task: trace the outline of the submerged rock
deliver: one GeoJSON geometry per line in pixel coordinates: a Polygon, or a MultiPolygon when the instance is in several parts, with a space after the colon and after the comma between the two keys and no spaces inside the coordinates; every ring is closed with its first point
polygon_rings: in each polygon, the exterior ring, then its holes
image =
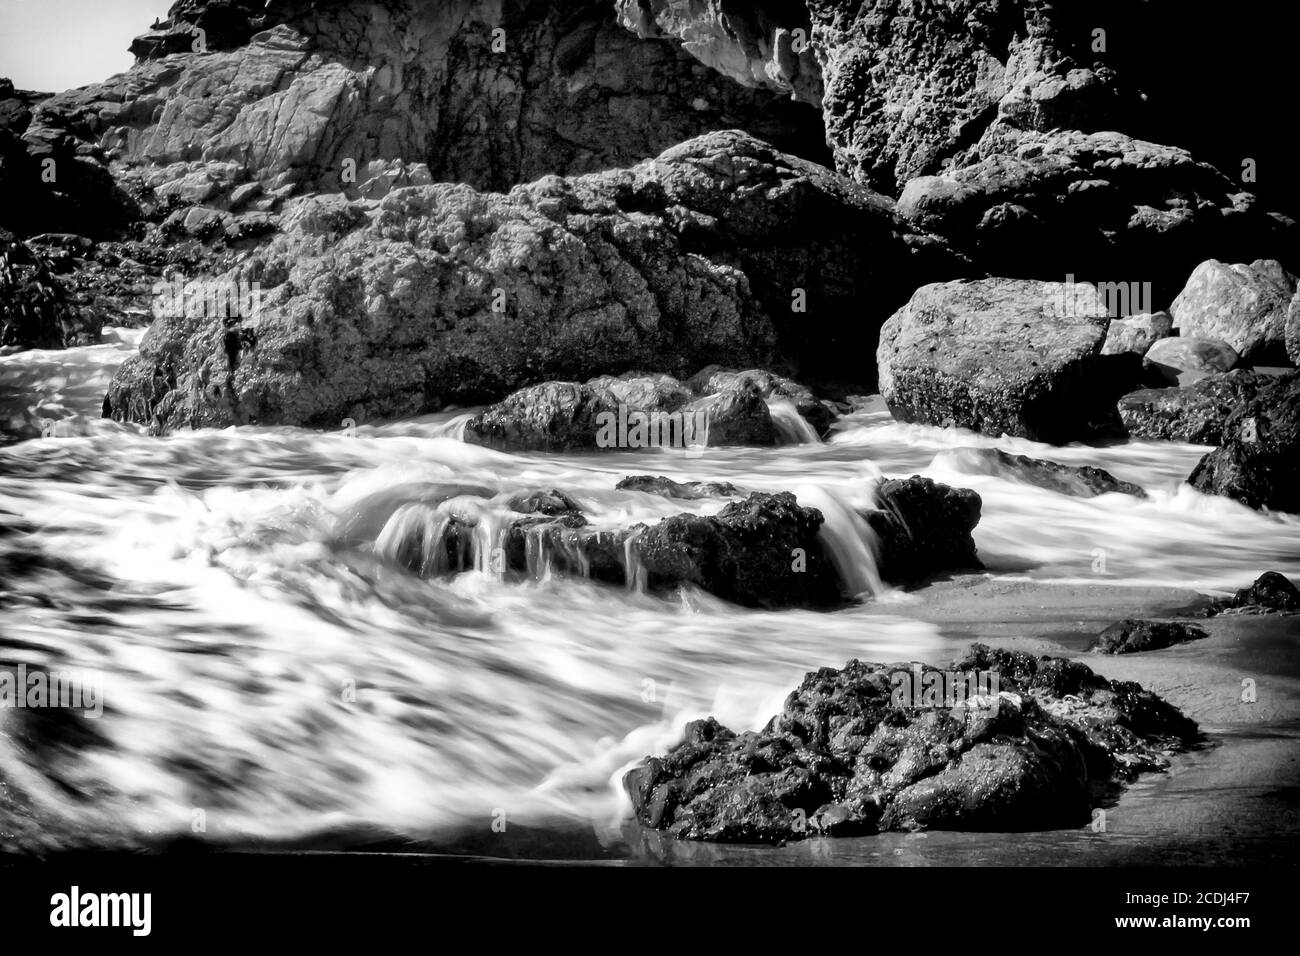
{"type": "Polygon", "coordinates": [[[855,835],[914,829],[1019,830],[1082,826],[1092,807],[1107,800],[1121,781],[1168,766],[1167,752],[1184,750],[1198,738],[1197,727],[1174,707],[1134,683],[1109,682],[1084,665],[1057,658],[1036,658],[977,645],[947,672],[917,664],[884,665],[851,661],[843,668],[812,671],[761,731],[737,734],[710,718],[688,724],[682,742],[661,757],[649,757],[622,778],[636,817],[643,824],[684,839],[775,844],[815,835],[855,835]]]}
{"type": "Polygon", "coordinates": [[[1090,435],[1114,417],[1113,400],[1098,358],[1109,324],[1108,314],[1092,286],[999,278],[931,284],[918,290],[907,305],[892,316],[882,329],[878,354],[880,391],[893,415],[901,421],[969,428],[995,437],[1004,434],[1061,444],[1090,435]]]}
{"type": "Polygon", "coordinates": [[[1186,481],[1202,493],[1230,497],[1252,508],[1300,513],[1300,372],[1293,372],[1276,380],[1236,407],[1224,425],[1222,445],[1202,458],[1186,481]]]}
{"type": "Polygon", "coordinates": [[[692,500],[715,497],[732,497],[739,493],[736,487],[728,482],[710,482],[700,481],[678,482],[664,476],[642,476],[628,476],[617,483],[616,490],[628,490],[659,495],[669,498],[692,500]]]}
{"type": "Polygon", "coordinates": [[[1251,366],[1273,366],[1288,364],[1285,344],[1285,325],[1289,306],[1296,293],[1297,280],[1276,259],[1258,260],[1251,263],[1228,264],[1212,259],[1199,264],[1170,308],[1181,336],[1222,341],[1239,355],[1243,364],[1251,366]]]}
{"type": "Polygon", "coordinates": [[[1091,466],[1072,466],[1046,460],[1011,454],[996,448],[959,448],[942,456],[949,465],[965,473],[994,475],[1075,497],[1089,498],[1108,493],[1126,494],[1141,498],[1147,498],[1145,490],[1135,484],[1117,479],[1107,471],[1091,466]]]}
{"type": "Polygon", "coordinates": [[[1266,613],[1270,611],[1292,613],[1300,613],[1300,588],[1279,572],[1264,572],[1251,586],[1238,590],[1232,597],[1216,600],[1202,612],[1206,617],[1232,611],[1250,614],[1266,613]]]}
{"type": "Polygon", "coordinates": [[[1249,399],[1276,379],[1244,369],[1237,369],[1224,374],[1207,375],[1188,385],[1176,388],[1150,388],[1132,392],[1119,399],[1118,410],[1127,433],[1136,439],[1181,441],[1196,444],[1217,445],[1223,440],[1223,425],[1236,406],[1249,399]]]}
{"type": "Polygon", "coordinates": [[[863,516],[878,538],[878,567],[882,579],[893,584],[917,583],[942,573],[983,569],[971,533],[980,520],[982,503],[978,494],[969,489],[952,488],[919,475],[904,479],[882,480],[875,489],[878,508],[864,512],[863,516]]]}
{"type": "Polygon", "coordinates": [[[1127,619],[1111,625],[1101,632],[1088,647],[1089,651],[1105,654],[1127,654],[1155,650],[1205,638],[1209,635],[1200,627],[1185,623],[1127,619]]]}

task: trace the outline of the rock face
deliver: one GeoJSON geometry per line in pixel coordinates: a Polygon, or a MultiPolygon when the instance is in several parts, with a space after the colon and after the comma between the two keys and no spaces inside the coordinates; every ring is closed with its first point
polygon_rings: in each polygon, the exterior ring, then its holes
{"type": "Polygon", "coordinates": [[[1240,589],[1231,597],[1215,601],[1203,612],[1207,617],[1227,612],[1254,614],[1273,612],[1300,613],[1300,588],[1279,572],[1265,572],[1249,587],[1240,589]]]}
{"type": "Polygon", "coordinates": [[[152,327],[135,358],[121,368],[106,400],[109,415],[165,428],[249,423],[314,425],[416,414],[449,402],[482,403],[533,383],[650,368],[682,377],[710,362],[765,366],[776,352],[799,371],[870,379],[869,346],[889,303],[902,302],[918,272],[932,267],[932,249],[895,230],[889,204],[813,164],[777,152],[743,133],[727,132],[692,140],[634,168],[567,179],[550,177],[504,194],[478,193],[466,186],[438,185],[397,190],[374,204],[329,195],[298,201],[283,217],[282,232],[221,281],[260,284],[261,311],[236,323],[221,317],[163,318],[152,327]],[[808,311],[791,311],[796,295],[808,311]]]}
{"type": "Polygon", "coordinates": [[[1167,337],[1159,340],[1148,349],[1144,358],[1144,368],[1170,385],[1187,384],[1201,376],[1227,372],[1235,368],[1240,360],[1235,350],[1224,341],[1177,337],[1167,337]]]}
{"type": "Polygon", "coordinates": [[[818,117],[773,93],[740,87],[667,44],[643,42],[618,26],[609,0],[549,4],[522,0],[457,0],[433,5],[412,0],[274,0],[270,4],[181,1],[160,29],[138,40],[133,48],[140,60],[133,69],[99,84],[57,95],[39,105],[26,136],[29,146],[91,161],[137,197],[147,212],[176,199],[222,205],[241,184],[257,182],[272,200],[296,190],[347,191],[351,198],[383,192],[394,163],[417,169],[416,175],[498,191],[549,174],[574,174],[628,165],[707,131],[737,127],[794,150],[810,144],[821,159],[818,117]]]}
{"type": "Polygon", "coordinates": [[[1161,311],[1156,313],[1146,313],[1112,320],[1109,326],[1106,339],[1101,354],[1110,355],[1133,353],[1140,356],[1145,354],[1156,341],[1170,336],[1173,328],[1173,320],[1169,313],[1161,311]]]}
{"type": "Polygon", "coordinates": [[[1089,646],[1089,651],[1105,654],[1125,654],[1156,650],[1191,641],[1205,639],[1208,635],[1202,628],[1186,623],[1127,619],[1108,626],[1089,646]]]}
{"type": "Polygon", "coordinates": [[[1164,3],[1140,10],[1114,0],[1084,6],[1017,0],[956,0],[938,7],[927,1],[762,0],[742,5],[673,0],[618,0],[621,21],[640,36],[674,36],[691,54],[740,83],[775,90],[820,108],[838,169],[881,191],[902,195],[900,210],[924,228],[950,238],[991,275],[1065,279],[1068,273],[1093,282],[1151,282],[1162,300],[1175,294],[1210,248],[1241,260],[1277,254],[1291,228],[1264,215],[1237,183],[1180,149],[1137,138],[1147,131],[1167,132],[1160,111],[1148,108],[1139,90],[1148,81],[1170,86],[1146,57],[1106,47],[1107,29],[1122,30],[1133,51],[1163,41],[1176,10],[1164,3]],[[1128,274],[1141,261],[1142,276],[1128,274]]]}
{"type": "Polygon", "coordinates": [[[1300,373],[1291,373],[1278,379],[1236,408],[1225,422],[1223,444],[1202,459],[1187,480],[1190,484],[1203,493],[1230,497],[1253,508],[1287,512],[1300,512],[1300,373]]]}
{"type": "Polygon", "coordinates": [[[1108,418],[1107,391],[1097,380],[1098,357],[1110,319],[1092,286],[1005,279],[932,284],[918,289],[909,302],[883,325],[877,357],[880,391],[894,416],[902,421],[965,427],[993,436],[1004,434],[1060,443],[1083,437],[1108,418]]]}
{"type": "Polygon", "coordinates": [[[995,448],[961,448],[943,455],[944,463],[964,473],[994,475],[1075,497],[1090,498],[1103,494],[1116,493],[1126,494],[1141,498],[1148,497],[1140,486],[1117,479],[1107,471],[1091,466],[1072,466],[1021,455],[1014,455],[995,448]]]}
{"type": "Polygon", "coordinates": [[[1208,375],[1181,388],[1155,388],[1139,390],[1123,396],[1118,403],[1119,413],[1128,434],[1135,439],[1180,441],[1195,444],[1217,445],[1222,441],[1224,424],[1235,407],[1247,401],[1273,381],[1272,377],[1242,369],[1223,374],[1208,375]]]}
{"type": "Polygon", "coordinates": [[[862,514],[879,541],[878,565],[882,579],[893,584],[918,583],[938,574],[982,569],[972,534],[980,519],[982,502],[978,494],[969,489],[953,488],[920,476],[904,479],[886,479],[874,488],[878,508],[862,514]]]}
{"type": "Polygon", "coordinates": [[[810,673],[762,731],[736,734],[711,718],[689,723],[681,743],[663,757],[651,757],[625,775],[623,783],[638,821],[683,839],[753,843],[776,843],[817,835],[846,836],[923,829],[1005,831],[1077,826],[1087,821],[1090,808],[1142,771],[1161,770],[1169,764],[1163,752],[1185,748],[1197,738],[1196,726],[1170,705],[1134,683],[1111,683],[1083,665],[1056,658],[1037,658],[978,645],[947,673],[918,664],[883,665],[851,661],[841,670],[826,668],[810,673]],[[996,677],[996,694],[987,695],[996,677]]]}
{"type": "Polygon", "coordinates": [[[1170,308],[1181,335],[1193,338],[1218,340],[1226,343],[1239,354],[1244,365],[1272,366],[1289,364],[1285,344],[1285,327],[1288,310],[1296,292],[1296,279],[1277,260],[1258,260],[1249,264],[1229,264],[1210,259],[1198,266],[1170,308]]]}

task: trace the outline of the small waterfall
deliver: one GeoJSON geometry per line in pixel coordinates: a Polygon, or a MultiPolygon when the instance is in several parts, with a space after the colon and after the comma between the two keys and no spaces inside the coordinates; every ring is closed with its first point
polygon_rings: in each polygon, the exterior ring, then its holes
{"type": "Polygon", "coordinates": [[[816,431],[811,425],[797,410],[791,400],[779,398],[768,398],[767,403],[773,423],[777,430],[780,443],[784,445],[801,444],[820,444],[821,440],[816,431]]]}
{"type": "Polygon", "coordinates": [[[378,556],[389,562],[407,567],[425,577],[448,571],[447,548],[447,534],[451,519],[441,508],[418,503],[405,505],[396,510],[376,538],[375,551],[378,556]]]}
{"type": "Polygon", "coordinates": [[[637,528],[623,541],[625,574],[627,590],[643,594],[647,589],[648,583],[648,573],[639,556],[635,544],[644,532],[645,528],[637,528]]]}
{"type": "Polygon", "coordinates": [[[801,505],[819,509],[825,520],[819,532],[819,539],[849,594],[856,597],[878,596],[889,590],[880,577],[878,566],[879,544],[876,534],[855,508],[824,488],[817,486],[807,486],[797,489],[796,495],[801,505]]]}

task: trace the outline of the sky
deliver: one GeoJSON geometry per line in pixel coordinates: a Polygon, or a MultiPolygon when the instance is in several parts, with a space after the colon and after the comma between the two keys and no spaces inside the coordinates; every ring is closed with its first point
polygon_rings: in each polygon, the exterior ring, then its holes
{"type": "Polygon", "coordinates": [[[100,81],[131,66],[133,59],[127,48],[134,37],[146,32],[155,19],[164,17],[173,0],[0,0],[0,76],[8,76],[19,89],[55,92],[100,81]]]}

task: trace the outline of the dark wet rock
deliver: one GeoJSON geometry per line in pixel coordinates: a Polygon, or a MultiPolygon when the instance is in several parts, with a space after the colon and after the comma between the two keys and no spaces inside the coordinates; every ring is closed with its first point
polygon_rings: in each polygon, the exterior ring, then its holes
{"type": "Polygon", "coordinates": [[[1112,319],[1100,354],[1107,355],[1134,353],[1140,356],[1144,355],[1155,342],[1172,334],[1173,320],[1169,313],[1161,311],[1154,313],[1145,313],[1122,318],[1112,319]]]}
{"type": "Polygon", "coordinates": [[[838,578],[816,539],[824,517],[815,509],[799,507],[792,493],[752,493],[748,498],[728,504],[715,518],[681,514],[668,518],[634,536],[632,546],[652,588],[691,583],[725,599],[749,606],[772,607],[833,605],[841,600],[838,578]]]}
{"type": "Polygon", "coordinates": [[[717,497],[732,497],[739,493],[737,488],[729,482],[712,482],[700,481],[678,482],[664,476],[649,476],[641,475],[626,477],[618,482],[615,490],[627,490],[659,495],[663,497],[690,500],[717,497]]]}
{"type": "Polygon", "coordinates": [[[650,757],[623,777],[637,820],[683,839],[751,843],[777,843],[817,835],[856,835],[895,830],[938,829],[1001,831],[1079,826],[1088,820],[1091,807],[1110,799],[1121,783],[1168,766],[1168,753],[1184,750],[1198,739],[1197,726],[1168,704],[1134,683],[1111,683],[1080,663],[976,647],[948,671],[911,663],[888,665],[851,661],[843,668],[812,671],[761,731],[736,734],[710,717],[687,725],[682,742],[663,756],[650,757]]]}
{"type": "Polygon", "coordinates": [[[732,130],[691,140],[640,166],[569,179],[550,176],[502,195],[449,184],[398,189],[375,204],[326,195],[294,202],[281,216],[279,232],[223,278],[261,284],[259,315],[230,329],[219,318],[160,320],[109,389],[110,414],[159,428],[239,424],[335,425],[341,419],[372,420],[434,411],[447,403],[480,404],[542,381],[582,381],[593,375],[651,369],[682,377],[713,361],[744,367],[771,365],[778,354],[792,366],[873,378],[869,346],[887,309],[903,300],[937,253],[896,230],[889,203],[824,170],[732,130]],[[792,311],[794,289],[806,292],[807,312],[792,311]],[[239,336],[239,349],[227,348],[231,333],[239,336]]]}
{"type": "Polygon", "coordinates": [[[743,382],[738,385],[692,401],[681,408],[682,418],[704,424],[699,441],[710,446],[743,445],[748,446],[764,446],[776,444],[777,431],[761,389],[753,382],[743,382]]]}
{"type": "Polygon", "coordinates": [[[1208,375],[1186,386],[1143,389],[1123,396],[1118,403],[1118,411],[1128,434],[1134,439],[1182,441],[1195,444],[1218,445],[1222,441],[1224,424],[1235,407],[1255,396],[1257,392],[1275,380],[1271,377],[1241,368],[1224,374],[1208,375]]]}
{"type": "Polygon", "coordinates": [[[0,237],[0,346],[18,346],[38,348],[60,348],[70,345],[92,344],[99,340],[101,321],[92,314],[87,314],[72,302],[64,283],[54,270],[54,264],[25,242],[0,237]]]}
{"type": "Polygon", "coordinates": [[[1144,355],[1144,369],[1173,386],[1190,383],[1202,376],[1227,372],[1237,368],[1239,357],[1235,350],[1224,341],[1177,337],[1169,337],[1156,341],[1144,355]]]}
{"type": "Polygon", "coordinates": [[[1297,279],[1275,259],[1259,260],[1249,263],[1228,264],[1212,259],[1198,265],[1170,309],[1181,336],[1221,341],[1232,348],[1247,366],[1288,365],[1285,343],[1285,328],[1288,310],[1297,290],[1297,279]]]}
{"type": "Polygon", "coordinates": [[[1252,508],[1295,513],[1300,512],[1300,373],[1294,372],[1279,378],[1236,407],[1224,425],[1222,445],[1204,457],[1189,476],[1188,483],[1203,493],[1230,497],[1252,508]]]}
{"type": "Polygon", "coordinates": [[[1127,654],[1155,650],[1206,638],[1208,634],[1200,627],[1185,623],[1127,619],[1111,625],[1101,632],[1088,647],[1089,651],[1105,654],[1127,654]]]}
{"type": "Polygon", "coordinates": [[[951,465],[964,473],[993,475],[1028,484],[1075,497],[1088,498],[1110,493],[1126,494],[1141,498],[1147,497],[1146,492],[1138,485],[1117,479],[1107,471],[1093,466],[1072,466],[1046,460],[1011,454],[996,448],[959,448],[945,456],[951,465]]]}
{"type": "Polygon", "coordinates": [[[879,544],[878,565],[882,579],[895,584],[917,583],[941,573],[983,569],[971,534],[981,518],[981,498],[973,490],[950,487],[920,476],[882,480],[875,489],[877,509],[864,512],[863,516],[877,536],[879,544]]]}
{"type": "Polygon", "coordinates": [[[839,413],[831,402],[819,399],[810,388],[780,375],[761,369],[734,371],[712,365],[703,369],[688,380],[687,384],[697,395],[707,395],[722,391],[733,390],[748,382],[754,383],[761,391],[763,398],[789,401],[795,409],[814,429],[822,437],[826,436],[839,413]]]}
{"type": "Polygon", "coordinates": [[[553,517],[568,514],[579,513],[583,510],[574,499],[563,491],[553,489],[545,491],[539,491],[517,494],[510,499],[508,506],[514,511],[526,514],[537,514],[553,517]]]}
{"type": "Polygon", "coordinates": [[[1057,443],[1079,439],[1097,430],[1114,416],[1112,387],[1102,382],[1098,357],[1110,319],[1091,285],[1000,279],[936,283],[917,290],[908,304],[884,323],[878,353],[880,391],[895,418],[908,422],[965,427],[994,436],[1004,434],[1057,443]]]}
{"type": "Polygon", "coordinates": [[[1238,590],[1232,597],[1216,600],[1202,612],[1206,617],[1233,611],[1251,614],[1273,612],[1300,613],[1300,588],[1279,572],[1265,572],[1251,586],[1238,590]]]}

